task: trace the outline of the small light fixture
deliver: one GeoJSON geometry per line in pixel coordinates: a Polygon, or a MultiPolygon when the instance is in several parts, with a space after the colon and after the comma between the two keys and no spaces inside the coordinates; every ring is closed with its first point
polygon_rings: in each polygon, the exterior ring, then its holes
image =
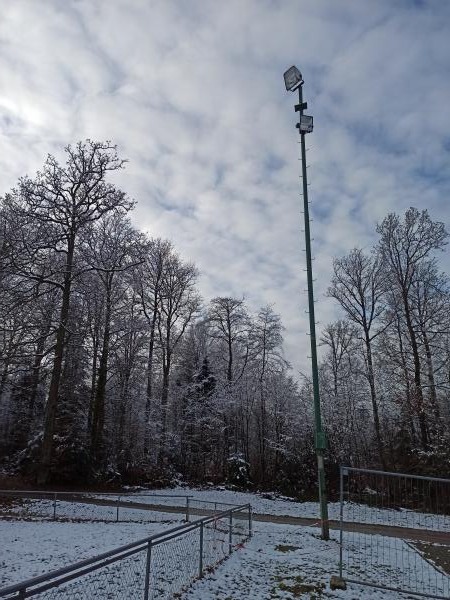
{"type": "Polygon", "coordinates": [[[284,79],[287,92],[288,91],[294,91],[298,86],[303,84],[303,79],[301,73],[296,66],[291,66],[284,74],[284,79]]]}
{"type": "Polygon", "coordinates": [[[311,133],[313,130],[313,116],[303,115],[301,115],[300,119],[299,128],[299,132],[302,133],[311,133]]]}

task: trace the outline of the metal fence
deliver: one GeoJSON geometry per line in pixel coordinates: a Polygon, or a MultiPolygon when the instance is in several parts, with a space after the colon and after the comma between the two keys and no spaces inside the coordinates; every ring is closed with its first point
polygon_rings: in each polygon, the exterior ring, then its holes
{"type": "Polygon", "coordinates": [[[159,494],[147,492],[137,493],[110,493],[19,491],[12,490],[0,490],[0,517],[9,517],[25,519],[86,521],[154,522],[184,519],[188,521],[197,516],[208,516],[235,506],[237,504],[199,499],[189,495],[171,494],[159,494]]]}
{"type": "Polygon", "coordinates": [[[433,598],[450,599],[450,479],[444,479],[345,467],[341,467],[340,478],[340,557],[339,562],[340,576],[348,582],[361,584],[433,598]]]}
{"type": "Polygon", "coordinates": [[[242,505],[137,541],[97,556],[0,590],[0,598],[20,600],[36,596],[41,600],[50,600],[56,598],[87,600],[94,598],[119,598],[129,600],[166,600],[176,597],[195,580],[211,570],[228,556],[234,548],[241,546],[252,534],[252,514],[250,505],[242,505]]]}
{"type": "Polygon", "coordinates": [[[194,516],[208,516],[220,512],[227,510],[232,507],[236,507],[236,504],[201,499],[189,496],[187,500],[187,521],[194,516]]]}
{"type": "Polygon", "coordinates": [[[0,490],[0,516],[28,519],[96,521],[159,522],[183,518],[189,522],[191,507],[195,507],[195,503],[188,495],[170,495],[146,493],[139,494],[133,493],[116,494],[118,493],[55,492],[0,490]]]}

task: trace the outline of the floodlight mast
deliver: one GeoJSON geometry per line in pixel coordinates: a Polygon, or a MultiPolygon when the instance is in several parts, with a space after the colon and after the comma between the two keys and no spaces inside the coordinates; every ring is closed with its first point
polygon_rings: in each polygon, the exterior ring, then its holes
{"type": "Polygon", "coordinates": [[[322,539],[329,540],[329,525],[324,462],[324,454],[327,446],[325,433],[322,428],[320,402],[316,336],[312,265],[310,226],[305,139],[305,134],[311,132],[313,128],[313,118],[303,114],[308,104],[303,102],[303,79],[299,70],[295,67],[291,67],[284,75],[286,88],[289,92],[298,90],[299,96],[299,102],[295,107],[295,111],[299,113],[299,121],[296,125],[299,131],[301,147],[302,181],[306,259],[310,334],[311,358],[314,408],[315,430],[315,447],[318,469],[318,480],[322,539]]]}

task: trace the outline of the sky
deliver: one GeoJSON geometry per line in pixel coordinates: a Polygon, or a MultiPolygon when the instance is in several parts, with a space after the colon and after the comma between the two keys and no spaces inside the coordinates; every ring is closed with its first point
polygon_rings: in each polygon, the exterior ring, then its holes
{"type": "Polygon", "coordinates": [[[23,174],[34,175],[49,153],[62,158],[64,146],[82,139],[112,140],[129,162],[115,180],[138,203],[131,220],[152,236],[170,239],[184,259],[193,261],[200,271],[199,288],[206,302],[214,296],[244,297],[251,311],[269,303],[281,315],[285,329],[285,353],[296,375],[310,371],[304,242],[298,134],[293,106],[297,96],[285,91],[282,73],[294,63],[302,70],[308,113],[314,115],[314,132],[306,138],[318,330],[341,314],[326,295],[334,257],[345,255],[354,247],[370,249],[375,240],[375,226],[390,212],[402,213],[410,206],[428,209],[432,218],[449,224],[450,211],[450,0],[63,0],[0,0],[0,195],[6,193],[23,174]]]}

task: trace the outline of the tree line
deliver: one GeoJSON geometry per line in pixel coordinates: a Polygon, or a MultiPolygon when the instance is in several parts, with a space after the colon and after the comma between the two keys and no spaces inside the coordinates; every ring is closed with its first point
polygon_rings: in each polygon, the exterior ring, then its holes
{"type": "Polygon", "coordinates": [[[281,463],[290,424],[288,418],[298,392],[282,353],[282,326],[279,317],[269,305],[250,315],[243,299],[216,297],[206,304],[197,292],[197,267],[182,259],[170,241],[151,237],[135,229],[128,218],[134,203],[110,181],[110,175],[125,166],[113,144],[88,141],[67,147],[65,165],[50,156],[34,178],[22,177],[17,186],[1,199],[0,276],[0,403],[0,435],[4,468],[27,474],[42,485],[52,481],[166,481],[178,473],[194,481],[235,479],[244,482],[251,478],[263,484],[281,463]]]}
{"type": "MultiPolygon", "coordinates": [[[[195,482],[211,481],[276,488],[289,493],[310,494],[315,485],[311,384],[307,377],[297,383],[283,354],[283,325],[269,304],[252,315],[243,298],[217,297],[205,303],[198,291],[196,266],[182,258],[169,240],[150,237],[132,226],[129,216],[135,204],[111,182],[111,175],[126,166],[113,144],[88,140],[66,148],[66,162],[62,164],[50,155],[34,178],[24,177],[0,201],[0,448],[4,473],[18,473],[38,483],[168,483],[179,477],[195,482]]],[[[325,350],[320,369],[322,403],[329,442],[328,465],[330,472],[338,462],[389,468],[448,468],[448,389],[450,385],[448,278],[440,272],[435,252],[442,250],[448,237],[443,224],[433,222],[426,211],[408,210],[403,219],[392,213],[378,227],[379,241],[370,253],[357,249],[336,260],[329,293],[342,308],[344,318],[324,328],[321,341],[325,350]]]]}
{"type": "Polygon", "coordinates": [[[322,341],[327,350],[322,366],[322,388],[330,438],[336,458],[360,465],[375,464],[386,469],[407,469],[450,474],[449,392],[450,388],[450,290],[448,277],[439,267],[438,255],[444,250],[448,237],[444,224],[431,219],[427,210],[409,209],[402,217],[394,213],[388,215],[377,227],[378,239],[373,248],[366,251],[355,247],[347,255],[334,260],[334,271],[328,295],[336,300],[344,317],[323,330],[322,341]]]}

